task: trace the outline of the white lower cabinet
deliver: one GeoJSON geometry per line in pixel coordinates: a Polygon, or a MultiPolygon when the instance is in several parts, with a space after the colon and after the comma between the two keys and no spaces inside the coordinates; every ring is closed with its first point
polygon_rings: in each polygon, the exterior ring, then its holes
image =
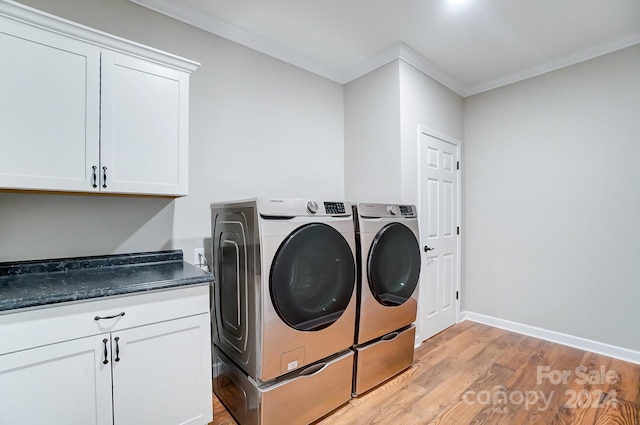
{"type": "Polygon", "coordinates": [[[203,343],[209,340],[209,316],[204,314],[196,316],[118,332],[112,335],[112,352],[114,424],[152,424],[156,425],[193,424],[207,424],[211,413],[211,364],[209,356],[202,357],[203,343]],[[203,391],[208,395],[204,405],[202,397],[203,391]],[[209,410],[203,412],[203,407],[209,410]]]}
{"type": "Polygon", "coordinates": [[[0,425],[38,424],[59,425],[136,425],[143,424],[166,425],[204,425],[212,421],[211,352],[210,317],[208,310],[207,286],[185,290],[178,290],[96,302],[89,308],[83,303],[10,315],[0,316],[0,336],[23,338],[22,345],[34,347],[3,354],[0,347],[0,425]],[[43,344],[53,332],[47,330],[66,326],[65,341],[43,344]],[[81,322],[95,322],[94,335],[72,338],[86,333],[81,322]],[[121,312],[128,314],[115,314],[100,320],[95,319],[106,311],[121,312]],[[166,315],[157,315],[158,307],[166,311],[166,315]],[[194,314],[183,317],[195,305],[194,314]],[[144,325],[149,319],[157,322],[144,325]]]}
{"type": "Polygon", "coordinates": [[[0,424],[6,425],[31,424],[107,425],[112,424],[111,381],[111,362],[103,364],[105,343],[110,350],[109,335],[105,334],[45,346],[0,356],[0,424]]]}

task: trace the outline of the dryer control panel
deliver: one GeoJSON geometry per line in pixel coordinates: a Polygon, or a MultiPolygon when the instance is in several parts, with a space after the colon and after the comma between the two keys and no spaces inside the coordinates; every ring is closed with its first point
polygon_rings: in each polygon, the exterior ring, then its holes
{"type": "Polygon", "coordinates": [[[357,208],[358,214],[360,217],[371,218],[417,218],[416,206],[412,205],[384,204],[357,203],[357,208]]]}

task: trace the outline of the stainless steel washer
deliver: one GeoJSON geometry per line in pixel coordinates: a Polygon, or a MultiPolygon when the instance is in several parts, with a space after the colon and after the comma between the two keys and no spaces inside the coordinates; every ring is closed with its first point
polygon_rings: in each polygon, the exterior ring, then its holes
{"type": "Polygon", "coordinates": [[[212,204],[212,247],[215,282],[212,302],[213,342],[221,351],[259,384],[266,382],[347,349],[353,344],[356,312],[355,281],[355,236],[351,205],[346,202],[324,202],[315,200],[258,198],[253,200],[212,204]]]}
{"type": "Polygon", "coordinates": [[[355,342],[356,360],[353,394],[360,394],[409,367],[413,360],[415,328],[412,324],[417,318],[418,286],[422,259],[419,243],[419,234],[416,208],[412,205],[358,203],[355,210],[356,233],[359,241],[358,258],[359,275],[358,302],[359,317],[355,342]]]}

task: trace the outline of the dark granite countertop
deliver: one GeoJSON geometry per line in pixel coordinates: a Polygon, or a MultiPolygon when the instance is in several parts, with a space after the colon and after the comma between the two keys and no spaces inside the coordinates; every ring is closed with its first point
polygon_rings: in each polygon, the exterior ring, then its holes
{"type": "Polygon", "coordinates": [[[214,279],[211,274],[184,262],[182,250],[167,251],[87,257],[0,263],[0,313],[6,313],[12,310],[30,307],[42,307],[64,302],[77,301],[117,295],[122,295],[210,282],[214,279]]]}

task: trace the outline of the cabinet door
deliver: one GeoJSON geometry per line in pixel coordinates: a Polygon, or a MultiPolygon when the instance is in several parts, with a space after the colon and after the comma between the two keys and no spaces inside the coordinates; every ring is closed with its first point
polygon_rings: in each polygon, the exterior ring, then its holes
{"type": "Polygon", "coordinates": [[[45,346],[0,356],[0,424],[97,425],[112,425],[111,380],[111,361],[104,365],[106,346],[107,354],[110,350],[109,335],[105,334],[45,346]]]}
{"type": "Polygon", "coordinates": [[[109,192],[169,195],[186,195],[188,187],[188,75],[175,69],[126,55],[104,50],[102,54],[101,131],[101,180],[101,190],[109,192]]]}
{"type": "Polygon", "coordinates": [[[113,372],[114,424],[121,425],[153,424],[155,425],[206,424],[212,420],[212,408],[210,322],[208,313],[113,333],[112,338],[114,363],[113,372]]]}
{"type": "Polygon", "coordinates": [[[48,190],[94,191],[92,165],[99,166],[99,103],[100,53],[98,48],[75,40],[0,17],[0,51],[3,55],[0,76],[0,188],[48,190]]]}

